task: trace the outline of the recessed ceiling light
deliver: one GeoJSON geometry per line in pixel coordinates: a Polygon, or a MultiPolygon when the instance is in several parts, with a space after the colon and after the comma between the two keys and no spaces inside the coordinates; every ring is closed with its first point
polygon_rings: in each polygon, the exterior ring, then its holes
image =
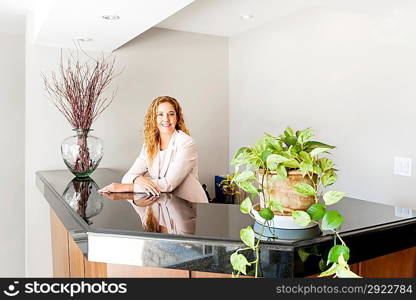
{"type": "Polygon", "coordinates": [[[253,19],[254,17],[254,15],[250,14],[243,14],[245,15],[240,15],[240,17],[242,20],[246,20],[253,19]]]}
{"type": "Polygon", "coordinates": [[[112,21],[119,20],[120,18],[120,16],[116,15],[104,15],[100,17],[103,18],[103,19],[112,21]]]}
{"type": "Polygon", "coordinates": [[[90,42],[94,40],[91,38],[77,38],[76,40],[79,42],[90,42]]]}

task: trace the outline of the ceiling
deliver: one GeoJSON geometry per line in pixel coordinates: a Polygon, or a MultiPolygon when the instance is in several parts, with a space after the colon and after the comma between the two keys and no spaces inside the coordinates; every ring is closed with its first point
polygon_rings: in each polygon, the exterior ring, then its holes
{"type": "Polygon", "coordinates": [[[76,39],[93,39],[88,42],[83,42],[82,47],[87,50],[113,51],[150,28],[156,27],[230,37],[301,10],[319,7],[329,9],[353,11],[366,14],[387,17],[392,14],[400,16],[399,21],[408,15],[414,21],[416,6],[416,1],[410,0],[70,0],[0,0],[0,31],[11,33],[25,33],[25,17],[29,12],[34,23],[33,42],[46,45],[61,47],[73,47],[76,39]],[[101,16],[115,14],[121,17],[118,21],[104,20],[101,16]],[[253,16],[245,20],[241,19],[242,15],[253,16]]]}
{"type": "Polygon", "coordinates": [[[401,9],[408,11],[409,7],[414,5],[416,1],[412,0],[195,0],[193,3],[160,23],[157,27],[230,37],[294,13],[308,9],[323,8],[333,10],[349,11],[372,15],[379,15],[383,16],[387,14],[396,12],[401,9]],[[244,20],[240,17],[243,15],[252,15],[252,18],[244,20]]]}

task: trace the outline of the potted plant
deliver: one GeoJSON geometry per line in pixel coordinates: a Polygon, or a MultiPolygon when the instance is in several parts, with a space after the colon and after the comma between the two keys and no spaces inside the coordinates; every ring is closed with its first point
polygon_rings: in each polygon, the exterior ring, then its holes
{"type": "MultiPolygon", "coordinates": [[[[304,228],[319,225],[322,230],[333,231],[335,244],[329,251],[327,261],[329,269],[321,273],[320,276],[355,277],[358,276],[349,269],[348,262],[350,250],[340,236],[337,230],[345,220],[338,211],[330,209],[330,205],[334,204],[341,200],[346,194],[342,192],[327,189],[337,181],[335,163],[326,156],[334,147],[324,143],[312,140],[314,133],[312,128],[296,131],[288,127],[280,136],[274,136],[266,133],[253,147],[241,147],[235,154],[232,163],[236,169],[232,182],[237,184],[241,189],[251,194],[240,204],[240,210],[244,213],[258,216],[263,227],[279,224],[282,218],[293,220],[294,228],[304,228]],[[260,205],[253,206],[252,202],[258,195],[260,199],[260,205]]],[[[255,276],[258,277],[259,251],[260,238],[256,241],[254,232],[251,226],[240,230],[240,238],[247,247],[238,249],[231,255],[230,260],[235,271],[233,275],[238,277],[240,273],[246,274],[246,266],[255,265],[255,276]],[[252,249],[256,259],[250,263],[241,252],[252,249]]]]}
{"type": "Polygon", "coordinates": [[[61,145],[61,151],[64,162],[69,169],[76,177],[85,178],[91,175],[94,170],[98,167],[103,155],[103,144],[101,140],[91,134],[91,127],[93,123],[108,107],[112,102],[115,97],[117,89],[114,89],[112,93],[106,92],[114,78],[120,74],[115,72],[115,58],[107,57],[102,54],[98,59],[91,56],[77,47],[75,52],[69,51],[67,58],[64,59],[62,53],[58,64],[58,70],[51,72],[49,77],[42,73],[44,88],[55,106],[64,116],[73,128],[75,135],[69,137],[64,140],[61,145]]]}
{"type": "Polygon", "coordinates": [[[228,174],[218,185],[225,196],[225,203],[229,204],[233,204],[239,202],[237,201],[236,200],[236,196],[240,194],[240,192],[237,184],[233,182],[233,179],[235,174],[228,174]]]}

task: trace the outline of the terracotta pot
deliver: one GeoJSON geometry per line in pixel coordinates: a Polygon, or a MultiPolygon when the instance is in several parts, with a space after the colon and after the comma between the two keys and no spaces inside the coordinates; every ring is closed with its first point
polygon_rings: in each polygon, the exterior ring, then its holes
{"type": "MultiPolygon", "coordinates": [[[[292,186],[299,183],[306,183],[312,185],[312,180],[307,176],[303,177],[300,170],[289,170],[288,173],[287,180],[277,180],[273,181],[271,177],[272,175],[276,175],[276,172],[270,171],[268,175],[265,176],[264,181],[265,192],[268,194],[267,199],[279,199],[284,209],[283,215],[291,215],[292,211],[297,210],[301,210],[306,211],[309,207],[311,205],[315,203],[314,196],[305,196],[298,193],[294,190],[292,186]]],[[[261,209],[265,207],[263,196],[260,192],[260,203],[261,209]]],[[[263,175],[262,169],[258,174],[260,183],[263,175]]],[[[281,215],[283,214],[276,210],[273,210],[274,214],[281,215]]]]}

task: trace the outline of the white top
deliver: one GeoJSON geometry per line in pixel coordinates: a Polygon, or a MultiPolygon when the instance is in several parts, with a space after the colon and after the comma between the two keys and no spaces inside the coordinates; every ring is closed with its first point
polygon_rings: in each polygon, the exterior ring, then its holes
{"type": "MultiPolygon", "coordinates": [[[[198,170],[197,166],[198,158],[196,145],[191,137],[179,129],[172,136],[168,146],[164,151],[158,151],[151,165],[148,163],[145,144],[142,149],[138,157],[132,166],[123,177],[122,183],[132,183],[137,176],[144,176],[147,172],[151,180],[160,188],[161,192],[172,192],[179,197],[187,200],[191,202],[198,202],[207,203],[208,201],[205,192],[198,180],[198,170]],[[163,159],[159,158],[163,155],[163,159]]],[[[138,184],[134,184],[134,192],[139,193],[147,192],[138,184]]]]}

